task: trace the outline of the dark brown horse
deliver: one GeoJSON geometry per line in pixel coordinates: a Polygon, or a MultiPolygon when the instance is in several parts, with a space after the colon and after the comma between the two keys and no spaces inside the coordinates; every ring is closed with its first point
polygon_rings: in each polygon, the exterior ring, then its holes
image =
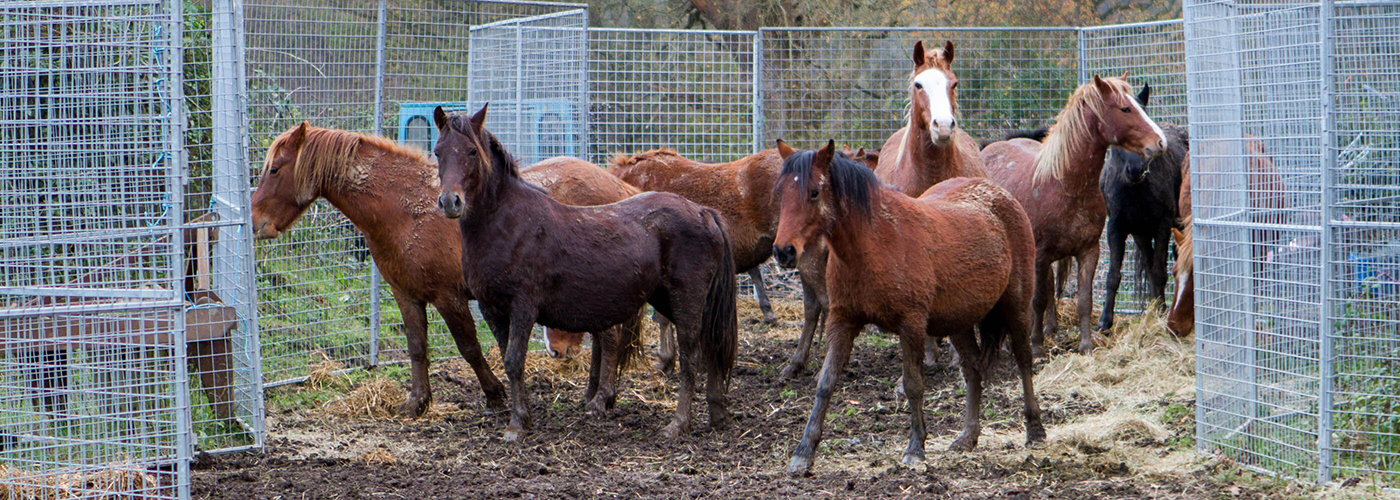
{"type": "MultiPolygon", "coordinates": [[[[689,200],[714,209],[723,215],[737,270],[749,272],[760,292],[763,286],[757,267],[771,256],[780,208],[779,201],[772,188],[782,167],[782,159],[774,148],[729,163],[709,164],[690,160],[668,148],[615,158],[609,172],[640,189],[679,194],[689,200]]],[[[823,255],[814,252],[799,265],[804,300],[804,322],[802,336],[781,376],[789,379],[805,370],[813,334],[820,325],[825,303],[824,279],[820,276],[825,266],[823,255]]],[[[667,370],[675,356],[668,343],[668,330],[663,323],[659,369],[667,370]]],[[[765,295],[759,294],[760,306],[764,307],[767,300],[765,295]]]]}
{"type": "Polygon", "coordinates": [[[1019,138],[988,145],[981,153],[992,178],[1016,197],[1030,216],[1035,231],[1036,255],[1036,291],[1033,306],[1035,314],[1031,342],[1037,353],[1043,349],[1044,334],[1053,334],[1055,308],[1050,306],[1054,293],[1051,267],[1055,262],[1071,257],[1076,259],[1079,271],[1078,304],[1081,352],[1088,353],[1094,346],[1092,328],[1093,284],[1107,208],[1099,183],[1108,147],[1114,146],[1151,158],[1166,148],[1166,136],[1142,109],[1127,82],[1121,78],[1101,78],[1096,75],[1093,81],[1080,86],[1057,117],[1043,144],[1029,139],[1019,138]]]}
{"type": "MultiPolygon", "coordinates": [[[[910,80],[910,106],[906,125],[888,138],[881,150],[886,153],[879,157],[875,173],[880,180],[912,196],[916,197],[932,186],[950,178],[963,177],[985,178],[987,174],[976,141],[956,125],[958,80],[951,67],[955,52],[954,44],[949,40],[941,50],[925,51],[922,41],[917,41],[913,49],[913,68],[910,80]]],[[[937,342],[927,342],[923,362],[925,367],[936,365],[937,342]]]]}
{"type": "Polygon", "coordinates": [[[441,135],[435,146],[442,188],[438,203],[447,217],[459,219],[462,242],[462,267],[466,282],[501,347],[512,396],[512,417],[503,437],[509,441],[519,439],[532,423],[524,383],[524,364],[531,328],[535,323],[568,331],[601,331],[633,318],[644,304],[650,303],[657,312],[674,322],[677,330],[680,387],[675,420],[663,430],[663,436],[674,437],[690,432],[693,387],[692,362],[698,362],[708,375],[707,398],[712,428],[725,428],[730,421],[725,399],[737,349],[736,286],[733,260],[719,214],[670,193],[648,193],[607,205],[577,208],[552,200],[543,190],[522,180],[512,157],[492,134],[485,130],[486,106],[470,117],[446,114],[439,106],[433,116],[441,135]]]}
{"type": "MultiPolygon", "coordinates": [[[[411,367],[410,396],[398,410],[405,416],[418,416],[429,406],[432,396],[428,381],[427,322],[426,305],[432,303],[443,317],[463,358],[471,365],[483,389],[489,409],[505,410],[506,390],[486,364],[467,302],[471,297],[461,276],[461,242],[457,226],[436,208],[437,187],[436,168],[422,151],[398,145],[385,138],[312,126],[303,123],[279,136],[268,150],[259,186],[252,196],[254,226],[258,238],[273,238],[290,229],[314,200],[324,197],[363,232],[377,268],[393,290],[394,298],[402,314],[411,367]]],[[[602,409],[615,392],[610,382],[623,366],[594,367],[586,397],[592,410],[602,409]],[[602,391],[595,386],[599,371],[604,372],[602,391]]],[[[588,193],[608,193],[608,181],[595,187],[574,185],[591,183],[585,179],[547,183],[554,192],[571,203],[584,204],[604,202],[588,193]]],[[[634,345],[638,327],[633,319],[630,330],[617,330],[614,342],[624,347],[634,345]]],[[[620,353],[624,365],[632,353],[620,353]]],[[[596,170],[602,170],[580,160],[573,160],[596,170]]]]}
{"type": "Polygon", "coordinates": [[[904,389],[911,413],[910,439],[902,460],[907,464],[924,459],[923,380],[921,358],[926,337],[948,337],[958,352],[966,384],[967,402],[962,431],[950,447],[956,450],[973,450],[980,434],[982,378],[992,369],[1003,338],[1009,336],[1022,381],[1028,443],[1043,440],[1045,435],[1033,386],[1029,334],[1035,248],[1029,219],[1012,196],[986,179],[955,178],[934,186],[917,199],[882,184],[869,169],[835,151],[833,142],[818,151],[793,151],[780,141],[779,148],[786,161],[777,189],[782,194],[782,214],[774,253],[780,264],[793,265],[810,241],[826,239],[829,250],[827,273],[831,306],[825,334],[828,350],[819,378],[813,410],[787,470],[791,474],[807,474],[820,440],[827,411],[839,377],[849,358],[854,338],[867,323],[898,334],[902,353],[904,389]]]}

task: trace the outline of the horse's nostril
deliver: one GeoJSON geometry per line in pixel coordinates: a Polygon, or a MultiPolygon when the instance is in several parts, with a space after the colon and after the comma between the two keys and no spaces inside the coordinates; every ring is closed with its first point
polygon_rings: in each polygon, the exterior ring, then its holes
{"type": "Polygon", "coordinates": [[[949,128],[956,128],[956,120],[954,119],[955,120],[950,120],[949,128]]]}

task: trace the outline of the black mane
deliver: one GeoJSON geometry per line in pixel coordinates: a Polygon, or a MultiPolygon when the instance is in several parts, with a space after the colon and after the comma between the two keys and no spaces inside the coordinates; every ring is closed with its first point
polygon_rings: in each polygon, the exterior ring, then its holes
{"type": "MultiPolygon", "coordinates": [[[[839,152],[835,152],[829,168],[829,182],[835,204],[845,213],[854,208],[866,216],[870,216],[873,196],[881,184],[872,170],[839,152]]],[[[803,150],[790,155],[784,162],[780,177],[784,183],[789,176],[795,176],[801,191],[805,192],[810,189],[809,182],[815,151],[803,150]]]]}

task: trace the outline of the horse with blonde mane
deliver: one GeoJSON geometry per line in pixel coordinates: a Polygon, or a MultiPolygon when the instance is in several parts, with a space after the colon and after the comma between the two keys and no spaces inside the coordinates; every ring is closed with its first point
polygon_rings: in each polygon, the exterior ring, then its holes
{"type": "MultiPolygon", "coordinates": [[[[429,386],[426,305],[431,304],[440,312],[461,354],[476,374],[489,409],[498,411],[506,408],[506,389],[486,363],[468,303],[471,296],[462,277],[461,242],[456,222],[446,218],[437,207],[438,186],[437,167],[422,150],[401,146],[386,138],[340,130],[314,127],[304,122],[280,135],[268,149],[259,185],[251,197],[253,224],[258,239],[275,238],[290,229],[312,202],[323,197],[344,214],[366,237],[366,243],[382,276],[390,286],[402,316],[410,364],[410,394],[397,412],[411,418],[425,412],[433,397],[429,386]]],[[[586,396],[591,410],[600,411],[612,402],[616,377],[635,356],[640,317],[604,334],[602,344],[618,346],[619,351],[606,359],[595,359],[586,396]]],[[[561,172],[600,168],[581,160],[561,159],[543,162],[558,175],[552,181],[543,175],[539,178],[557,196],[574,204],[602,204],[611,198],[627,194],[612,177],[567,177],[561,172]]]]}
{"type": "Polygon", "coordinates": [[[1108,147],[1114,146],[1151,158],[1166,149],[1166,135],[1139,105],[1125,76],[1118,78],[1094,76],[1093,81],[1079,86],[1058,115],[1044,142],[1021,138],[989,144],[981,153],[991,177],[1019,200],[1031,218],[1037,249],[1035,268],[1036,290],[1033,303],[1034,321],[1031,341],[1038,354],[1043,351],[1045,330],[1046,316],[1056,314],[1056,308],[1049,307],[1054,295],[1051,267],[1055,262],[1073,256],[1079,265],[1078,304],[1080,337],[1079,352],[1088,353],[1094,348],[1092,328],[1093,284],[1107,208],[1099,183],[1108,147]]]}

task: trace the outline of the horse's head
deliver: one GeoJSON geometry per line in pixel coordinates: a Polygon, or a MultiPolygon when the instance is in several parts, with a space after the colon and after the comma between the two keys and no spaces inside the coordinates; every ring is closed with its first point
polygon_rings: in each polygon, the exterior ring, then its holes
{"type": "Polygon", "coordinates": [[[873,170],[877,168],[878,164],[878,149],[868,150],[862,147],[855,151],[851,150],[849,146],[843,146],[841,152],[847,157],[855,160],[873,170]]]}
{"type": "Polygon", "coordinates": [[[567,358],[580,351],[583,340],[583,333],[560,330],[552,328],[546,328],[545,345],[546,351],[550,357],[557,358],[567,358]]]}
{"type": "Polygon", "coordinates": [[[1095,74],[1093,84],[1099,98],[1095,100],[1098,108],[1094,112],[1098,117],[1099,133],[1108,140],[1111,145],[1141,155],[1148,160],[1165,151],[1167,144],[1167,137],[1160,127],[1148,116],[1143,107],[1150,96],[1150,86],[1146,85],[1136,97],[1131,94],[1131,86],[1126,82],[1126,72],[1121,78],[1103,78],[1095,74]]]}
{"type": "Polygon", "coordinates": [[[434,112],[434,120],[439,132],[439,138],[433,149],[438,161],[439,178],[442,190],[438,200],[439,206],[448,218],[460,218],[470,205],[473,197],[480,193],[490,174],[492,158],[484,128],[488,104],[468,118],[455,113],[447,113],[439,105],[434,112]]]}
{"type": "Polygon", "coordinates": [[[776,262],[782,267],[794,268],[807,243],[818,239],[823,235],[832,215],[832,196],[829,190],[829,168],[835,152],[835,141],[829,141],[827,145],[818,151],[796,151],[779,138],[777,146],[784,165],[776,187],[780,200],[780,214],[773,250],[776,262]]]}
{"type": "Polygon", "coordinates": [[[1176,291],[1166,318],[1167,328],[1173,334],[1179,336],[1185,336],[1190,334],[1194,328],[1194,287],[1193,258],[1190,221],[1187,219],[1185,230],[1172,229],[1173,236],[1178,250],[1178,259],[1173,267],[1176,277],[1177,284],[1176,291]]]}
{"type": "Polygon", "coordinates": [[[1115,147],[1109,149],[1108,168],[1121,169],[1123,178],[1131,185],[1139,184],[1146,180],[1150,172],[1150,161],[1140,155],[1115,147]]]}
{"type": "Polygon", "coordinates": [[[952,137],[956,127],[957,95],[958,81],[951,68],[951,64],[954,58],[954,44],[949,40],[943,48],[930,51],[924,49],[923,42],[919,41],[914,45],[913,56],[914,67],[912,80],[910,117],[912,125],[929,132],[930,138],[937,144],[947,143],[952,137]]]}
{"type": "Polygon", "coordinates": [[[298,181],[298,164],[301,159],[302,147],[306,140],[309,126],[306,121],[281,134],[267,150],[264,167],[257,188],[251,196],[254,233],[258,239],[275,238],[290,227],[318,196],[313,187],[298,181]]]}

